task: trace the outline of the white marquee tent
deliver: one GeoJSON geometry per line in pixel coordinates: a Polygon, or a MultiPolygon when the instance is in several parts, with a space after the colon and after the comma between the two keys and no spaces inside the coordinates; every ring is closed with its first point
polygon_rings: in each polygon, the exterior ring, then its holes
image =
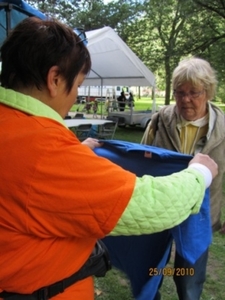
{"type": "Polygon", "coordinates": [[[136,86],[150,86],[155,87],[155,78],[153,74],[145,65],[123,41],[111,27],[103,27],[103,28],[85,32],[89,41],[87,46],[90,52],[92,61],[92,69],[82,85],[89,86],[117,85],[136,86]]]}

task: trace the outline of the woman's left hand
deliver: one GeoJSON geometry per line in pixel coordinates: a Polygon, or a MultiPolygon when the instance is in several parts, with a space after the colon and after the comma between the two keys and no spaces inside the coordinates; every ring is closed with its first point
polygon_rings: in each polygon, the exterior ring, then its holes
{"type": "Polygon", "coordinates": [[[96,139],[92,138],[88,138],[82,142],[82,144],[87,146],[91,149],[93,150],[94,149],[97,147],[101,147],[103,144],[104,143],[100,142],[96,139]]]}

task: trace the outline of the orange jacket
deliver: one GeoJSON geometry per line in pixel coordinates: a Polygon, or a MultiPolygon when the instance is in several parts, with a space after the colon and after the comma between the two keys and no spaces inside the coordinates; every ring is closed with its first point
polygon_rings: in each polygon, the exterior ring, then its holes
{"type": "MultiPolygon", "coordinates": [[[[127,205],[132,194],[135,182],[135,175],[106,160],[95,155],[88,147],[81,144],[72,132],[56,121],[49,118],[32,116],[15,109],[0,105],[0,164],[1,168],[0,181],[0,290],[13,291],[24,293],[29,293],[67,277],[76,272],[85,262],[89,256],[97,239],[104,237],[113,229],[127,205]]],[[[91,277],[75,284],[52,299],[77,299],[82,300],[93,299],[93,282],[91,277]]]]}

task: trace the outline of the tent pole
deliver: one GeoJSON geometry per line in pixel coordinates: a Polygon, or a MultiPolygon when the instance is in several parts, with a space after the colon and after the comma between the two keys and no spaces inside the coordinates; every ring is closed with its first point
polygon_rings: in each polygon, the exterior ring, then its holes
{"type": "Polygon", "coordinates": [[[8,37],[9,34],[11,29],[11,16],[12,4],[8,4],[5,8],[6,14],[6,36],[8,37]]]}
{"type": "Polygon", "coordinates": [[[103,97],[103,78],[101,78],[101,119],[103,119],[103,113],[102,108],[103,104],[102,106],[103,103],[103,99],[102,101],[103,97]]]}
{"type": "Polygon", "coordinates": [[[152,101],[153,99],[152,106],[152,113],[153,115],[156,111],[156,106],[155,91],[155,86],[153,86],[152,93],[152,101]]]}

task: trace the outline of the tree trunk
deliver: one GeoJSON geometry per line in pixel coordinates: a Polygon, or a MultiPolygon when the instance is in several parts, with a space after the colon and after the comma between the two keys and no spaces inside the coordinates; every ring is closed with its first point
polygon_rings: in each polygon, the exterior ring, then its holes
{"type": "Polygon", "coordinates": [[[165,105],[169,105],[170,104],[170,100],[171,86],[171,79],[170,62],[169,57],[167,58],[165,58],[165,71],[166,77],[165,81],[166,85],[165,98],[165,105]]]}

